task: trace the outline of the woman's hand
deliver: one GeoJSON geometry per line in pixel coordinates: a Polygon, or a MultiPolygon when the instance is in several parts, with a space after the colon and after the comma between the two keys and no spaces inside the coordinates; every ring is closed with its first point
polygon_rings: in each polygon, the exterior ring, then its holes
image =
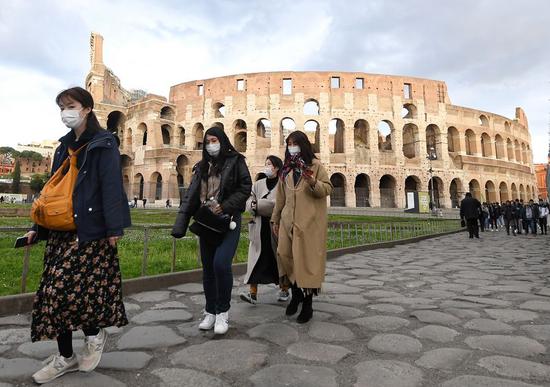
{"type": "Polygon", "coordinates": [[[223,209],[220,204],[219,204],[215,206],[212,210],[213,213],[217,215],[219,215],[223,214],[223,209]]]}
{"type": "Polygon", "coordinates": [[[302,175],[302,176],[307,183],[312,187],[314,187],[316,183],[317,180],[313,177],[313,171],[312,171],[308,169],[307,170],[306,169],[302,175]]]}
{"type": "Polygon", "coordinates": [[[275,236],[278,237],[279,229],[279,225],[277,224],[272,224],[272,231],[275,236]]]}
{"type": "Polygon", "coordinates": [[[27,244],[26,248],[30,248],[31,247],[33,242],[37,235],[37,232],[33,230],[32,230],[28,232],[23,236],[27,237],[27,244]]]}
{"type": "Polygon", "coordinates": [[[118,236],[108,237],[109,244],[113,247],[116,247],[117,245],[117,241],[122,237],[118,236]]]}

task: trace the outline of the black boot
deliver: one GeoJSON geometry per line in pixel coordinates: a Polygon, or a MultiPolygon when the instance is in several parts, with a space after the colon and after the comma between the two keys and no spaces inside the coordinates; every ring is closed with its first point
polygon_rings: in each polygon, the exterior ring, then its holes
{"type": "Polygon", "coordinates": [[[292,295],[291,300],[288,305],[285,312],[287,316],[291,316],[295,314],[297,312],[299,304],[304,300],[304,296],[302,290],[294,284],[292,286],[292,295]]]}
{"type": "Polygon", "coordinates": [[[297,318],[297,323],[302,324],[307,323],[312,317],[313,313],[312,306],[312,299],[313,295],[311,294],[304,298],[301,311],[297,318]]]}

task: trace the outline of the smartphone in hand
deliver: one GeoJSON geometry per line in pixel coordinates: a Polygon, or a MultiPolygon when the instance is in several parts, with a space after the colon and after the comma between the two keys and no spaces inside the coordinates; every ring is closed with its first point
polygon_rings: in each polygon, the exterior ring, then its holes
{"type": "MultiPolygon", "coordinates": [[[[24,236],[16,239],[14,246],[14,248],[20,248],[29,245],[28,241],[28,237],[24,236]]],[[[30,244],[32,244],[36,243],[37,240],[36,235],[30,244]]]]}

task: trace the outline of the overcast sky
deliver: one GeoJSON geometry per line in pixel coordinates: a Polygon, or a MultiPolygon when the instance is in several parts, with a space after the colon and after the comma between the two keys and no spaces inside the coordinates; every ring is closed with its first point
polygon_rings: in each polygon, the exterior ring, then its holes
{"type": "Polygon", "coordinates": [[[119,76],[125,88],[141,88],[153,93],[168,96],[170,86],[181,82],[237,73],[285,70],[330,70],[405,75],[446,81],[452,104],[485,110],[513,118],[516,105],[524,108],[529,121],[535,162],[546,162],[550,105],[550,0],[544,0],[381,0],[377,1],[313,0],[270,0],[201,1],[165,0],[148,1],[130,0],[0,0],[0,116],[2,121],[0,146],[60,137],[67,130],[60,122],[54,98],[58,91],[69,86],[82,85],[89,70],[89,35],[92,30],[104,35],[104,62],[119,76]]]}

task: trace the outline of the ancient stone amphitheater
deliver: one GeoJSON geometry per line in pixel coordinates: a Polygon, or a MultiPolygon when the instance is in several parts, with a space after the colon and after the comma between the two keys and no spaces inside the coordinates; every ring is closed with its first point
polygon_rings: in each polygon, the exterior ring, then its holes
{"type": "Polygon", "coordinates": [[[330,199],[332,206],[405,208],[408,191],[429,191],[439,208],[456,207],[465,192],[470,191],[477,198],[491,202],[517,198],[528,199],[535,197],[536,183],[532,161],[531,142],[526,115],[520,107],[513,118],[451,104],[445,82],[408,77],[344,72],[278,72],[241,74],[182,83],[171,87],[169,98],[123,89],[119,80],[103,63],[103,37],[91,34],[91,70],[86,79],[86,87],[94,96],[98,116],[103,124],[119,135],[125,185],[129,197],[147,198],[150,202],[163,203],[168,199],[177,204],[191,177],[192,166],[200,159],[204,131],[213,125],[223,128],[238,150],[245,154],[253,176],[261,171],[267,154],[283,155],[285,135],[296,129],[306,131],[320,159],[325,164],[335,188],[330,199]]]}

